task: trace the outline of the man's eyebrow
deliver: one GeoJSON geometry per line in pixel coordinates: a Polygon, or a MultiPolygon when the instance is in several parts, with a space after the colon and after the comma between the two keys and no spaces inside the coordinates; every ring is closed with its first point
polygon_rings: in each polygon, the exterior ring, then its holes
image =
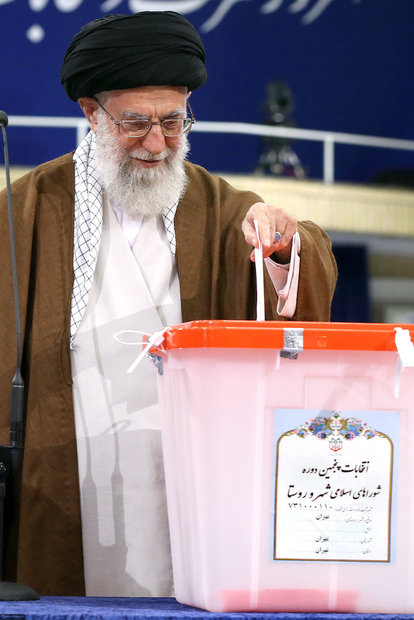
{"type": "MultiPolygon", "coordinates": [[[[126,111],[121,114],[121,120],[139,120],[148,121],[151,119],[147,115],[143,115],[137,112],[130,111],[126,111]]],[[[160,117],[160,121],[171,118],[176,118],[182,116],[186,114],[186,108],[179,108],[160,117]]]]}
{"type": "Polygon", "coordinates": [[[145,115],[140,114],[136,112],[133,112],[125,111],[121,113],[121,119],[124,120],[149,120],[149,117],[145,115]]]}
{"type": "Polygon", "coordinates": [[[180,108],[170,113],[163,118],[175,118],[186,114],[186,108],[180,108]]]}

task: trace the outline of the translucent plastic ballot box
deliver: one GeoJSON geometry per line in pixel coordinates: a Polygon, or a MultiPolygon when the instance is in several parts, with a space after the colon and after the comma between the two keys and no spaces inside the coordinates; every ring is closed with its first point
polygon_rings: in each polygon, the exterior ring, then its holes
{"type": "Polygon", "coordinates": [[[247,611],[390,613],[414,613],[414,356],[412,340],[414,326],[367,324],[199,321],[168,328],[150,352],[158,367],[163,444],[176,599],[180,602],[213,611],[247,611]]]}

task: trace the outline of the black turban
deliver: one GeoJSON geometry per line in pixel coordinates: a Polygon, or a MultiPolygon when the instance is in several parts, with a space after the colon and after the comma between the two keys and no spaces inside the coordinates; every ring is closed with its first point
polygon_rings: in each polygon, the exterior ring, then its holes
{"type": "Polygon", "coordinates": [[[82,96],[93,96],[97,93],[108,90],[127,89],[142,86],[183,86],[192,92],[206,81],[205,52],[200,36],[193,25],[180,14],[170,11],[144,11],[132,15],[111,14],[87,23],[73,39],[66,53],[61,70],[60,79],[69,97],[75,101],[82,96]]]}

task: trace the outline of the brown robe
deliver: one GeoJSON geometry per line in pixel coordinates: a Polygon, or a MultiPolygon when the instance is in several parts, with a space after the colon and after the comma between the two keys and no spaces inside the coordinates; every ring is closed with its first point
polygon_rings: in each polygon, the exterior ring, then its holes
{"type": "MultiPolygon", "coordinates": [[[[74,166],[71,153],[40,166],[13,184],[13,202],[22,327],[24,340],[23,371],[25,382],[27,419],[19,543],[17,580],[33,587],[42,595],[84,595],[84,586],[81,523],[69,345],[71,295],[73,282],[74,166]]],[[[175,215],[177,247],[176,258],[180,284],[183,322],[198,319],[255,319],[255,286],[254,267],[249,258],[251,250],[244,240],[241,230],[241,222],[248,208],[261,199],[253,193],[237,191],[222,179],[213,176],[199,166],[186,164],[190,182],[175,215]]],[[[302,222],[299,226],[301,241],[301,263],[297,307],[294,319],[304,321],[328,321],[337,272],[329,239],[314,223],[302,222]]],[[[0,195],[0,258],[2,281],[0,300],[0,355],[1,443],[9,444],[10,386],[16,363],[16,339],[6,195],[4,190],[0,195]]],[[[278,298],[266,273],[266,318],[280,320],[275,313],[278,298]]],[[[13,575],[6,572],[3,579],[14,579],[13,575]]]]}

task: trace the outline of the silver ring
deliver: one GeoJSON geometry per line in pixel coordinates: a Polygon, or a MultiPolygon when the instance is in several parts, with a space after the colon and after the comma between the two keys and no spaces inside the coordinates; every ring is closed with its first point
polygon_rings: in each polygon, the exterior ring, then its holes
{"type": "Polygon", "coordinates": [[[277,231],[275,234],[274,241],[274,243],[278,243],[280,240],[282,236],[282,234],[281,233],[277,231]]]}

